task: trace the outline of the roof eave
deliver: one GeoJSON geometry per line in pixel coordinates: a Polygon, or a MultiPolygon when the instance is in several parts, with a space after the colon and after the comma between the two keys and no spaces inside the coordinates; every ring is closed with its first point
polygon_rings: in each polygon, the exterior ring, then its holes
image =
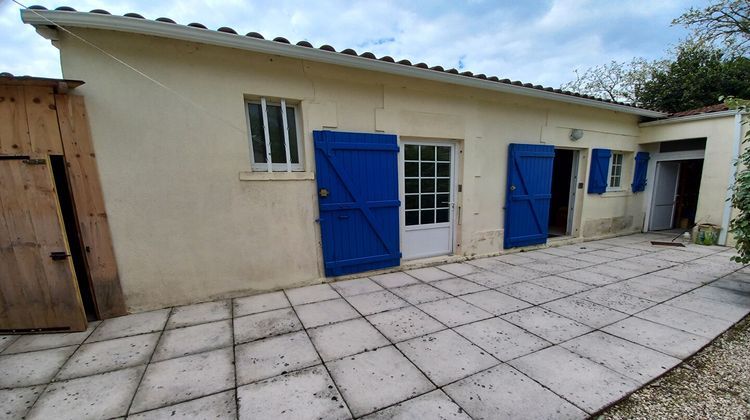
{"type": "Polygon", "coordinates": [[[654,121],[644,122],[639,124],[640,127],[646,127],[664,125],[680,123],[684,122],[695,121],[718,118],[733,116],[739,112],[736,110],[725,110],[727,111],[722,111],[698,114],[679,117],[673,117],[654,121]]]}
{"type": "Polygon", "coordinates": [[[22,22],[38,27],[47,27],[52,22],[63,27],[71,27],[110,30],[177,39],[194,42],[326,63],[348,67],[403,76],[468,87],[543,99],[653,118],[662,118],[668,115],[664,113],[615,103],[605,102],[552,92],[426,69],[311,48],[259,39],[221,32],[169,23],[120,16],[62,11],[48,11],[23,9],[21,13],[22,22]]]}

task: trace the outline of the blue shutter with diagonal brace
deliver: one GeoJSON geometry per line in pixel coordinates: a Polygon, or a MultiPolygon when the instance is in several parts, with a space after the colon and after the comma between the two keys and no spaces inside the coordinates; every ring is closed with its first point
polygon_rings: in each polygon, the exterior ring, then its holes
{"type": "Polygon", "coordinates": [[[510,144],[509,151],[505,215],[504,246],[506,248],[546,243],[548,234],[548,226],[554,152],[554,147],[549,145],[527,144],[510,144]]]}
{"type": "Polygon", "coordinates": [[[399,234],[398,162],[398,146],[396,135],[325,131],[314,131],[315,158],[323,258],[326,276],[336,276],[400,265],[399,234]]]}
{"type": "Polygon", "coordinates": [[[648,152],[638,152],[635,157],[635,164],[633,182],[631,186],[633,192],[640,192],[644,191],[647,184],[647,171],[648,163],[650,156],[648,152]]]}
{"type": "Polygon", "coordinates": [[[591,161],[588,188],[588,193],[593,194],[601,194],[607,191],[609,164],[612,153],[610,149],[592,149],[591,154],[591,161]]]}

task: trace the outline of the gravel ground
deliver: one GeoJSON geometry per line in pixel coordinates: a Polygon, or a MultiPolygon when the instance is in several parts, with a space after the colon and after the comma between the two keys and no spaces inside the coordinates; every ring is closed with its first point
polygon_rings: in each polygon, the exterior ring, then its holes
{"type": "Polygon", "coordinates": [[[601,413],[595,419],[750,419],[750,315],[719,337],[708,346],[679,366],[614,406],[601,413]]]}

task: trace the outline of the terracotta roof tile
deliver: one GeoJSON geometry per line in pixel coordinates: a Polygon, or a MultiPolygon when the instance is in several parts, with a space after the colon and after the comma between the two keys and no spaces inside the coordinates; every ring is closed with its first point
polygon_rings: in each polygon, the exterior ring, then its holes
{"type": "MultiPolygon", "coordinates": [[[[474,78],[518,86],[529,89],[541,90],[564,95],[584,98],[589,100],[616,104],[636,108],[640,108],[628,103],[618,102],[558,89],[517,81],[513,81],[483,74],[474,74],[469,71],[460,72],[454,68],[446,70],[441,65],[429,66],[422,62],[414,64],[409,60],[403,59],[398,61],[389,56],[385,56],[378,58],[371,52],[363,52],[359,57],[378,60],[396,64],[405,65],[440,72],[456,74],[457,76],[474,78]]],[[[353,49],[347,48],[338,53],[331,45],[322,45],[319,49],[333,53],[353,56],[357,54],[353,49]]],[[[227,27],[221,27],[216,31],[240,36],[234,29],[227,27]]],[[[64,6],[54,9],[58,11],[81,13],[71,7],[64,6]]],[[[174,20],[164,17],[159,17],[155,21],[172,24],[177,24],[174,20]]],[[[258,39],[265,40],[263,36],[256,32],[248,32],[246,36],[258,39]]],[[[202,23],[191,23],[186,26],[198,29],[207,29],[202,23]]],[[[291,44],[285,37],[275,37],[272,42],[291,44]]],[[[139,13],[127,13],[122,16],[131,18],[144,19],[139,13]]],[[[296,45],[302,47],[313,47],[308,41],[300,41],[296,45]]],[[[95,9],[87,13],[110,14],[107,10],[95,9]]],[[[28,8],[35,10],[49,10],[43,6],[34,5],[28,8]]]]}
{"type": "Polygon", "coordinates": [[[694,109],[685,111],[677,112],[670,114],[668,118],[674,118],[688,116],[710,113],[725,111],[729,110],[726,104],[722,103],[694,109]]]}

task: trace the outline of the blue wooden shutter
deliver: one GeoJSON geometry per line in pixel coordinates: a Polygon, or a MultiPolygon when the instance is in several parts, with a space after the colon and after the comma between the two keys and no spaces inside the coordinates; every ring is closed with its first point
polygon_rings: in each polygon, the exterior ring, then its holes
{"type": "Polygon", "coordinates": [[[325,273],[329,277],[395,266],[400,265],[399,235],[398,150],[397,137],[393,135],[326,131],[314,131],[315,156],[318,191],[319,217],[325,273]]]}
{"type": "Polygon", "coordinates": [[[612,153],[610,149],[592,149],[591,154],[591,162],[588,187],[588,193],[593,194],[601,194],[607,191],[609,164],[612,153]]]}
{"type": "Polygon", "coordinates": [[[632,187],[632,192],[639,192],[644,191],[647,184],[647,171],[648,163],[650,156],[648,152],[638,152],[635,157],[635,166],[632,187]]]}
{"type": "Polygon", "coordinates": [[[508,248],[546,243],[548,235],[548,226],[554,152],[554,147],[549,145],[527,144],[509,144],[509,151],[505,215],[504,247],[508,248]]]}

